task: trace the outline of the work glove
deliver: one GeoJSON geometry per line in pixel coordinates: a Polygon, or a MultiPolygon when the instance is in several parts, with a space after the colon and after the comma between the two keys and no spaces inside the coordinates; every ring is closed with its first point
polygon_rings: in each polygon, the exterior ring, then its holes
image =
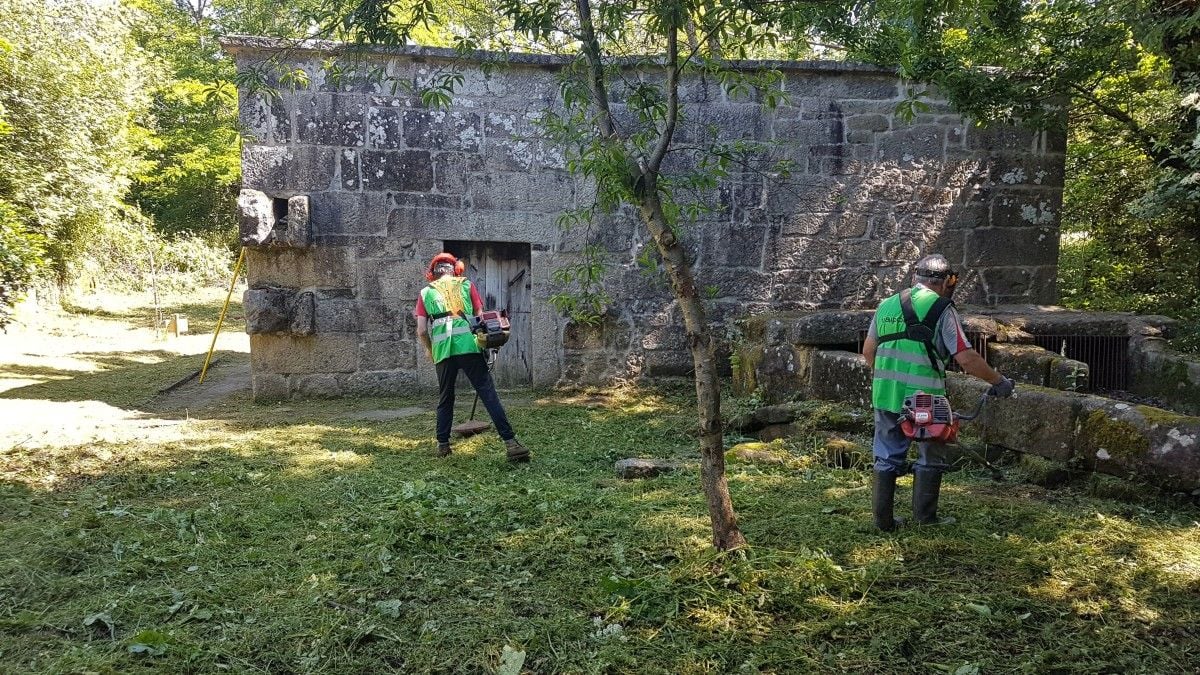
{"type": "Polygon", "coordinates": [[[986,394],[993,397],[1004,398],[1011,397],[1015,389],[1015,383],[1012,379],[1002,376],[1001,382],[991,385],[986,394]]]}

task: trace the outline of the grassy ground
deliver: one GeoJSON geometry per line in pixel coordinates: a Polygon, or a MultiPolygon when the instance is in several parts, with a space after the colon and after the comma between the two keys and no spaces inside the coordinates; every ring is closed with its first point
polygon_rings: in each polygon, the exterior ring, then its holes
{"type": "MultiPolygon", "coordinates": [[[[421,671],[508,672],[521,661],[526,672],[1195,672],[1200,663],[1200,511],[1149,492],[1129,501],[1104,498],[1082,481],[1053,491],[1020,482],[990,483],[982,472],[958,472],[947,478],[942,508],[958,524],[882,535],[870,532],[868,473],[825,466],[821,426],[783,445],[785,465],[730,464],[730,487],[752,549],[732,556],[713,553],[697,476],[689,471],[648,481],[617,481],[612,461],[631,456],[690,458],[694,425],[685,388],[567,394],[520,393],[507,396],[514,425],[536,456],[530,466],[508,466],[494,436],[461,441],[450,459],[433,458],[431,411],[388,422],[355,421],[360,411],[430,405],[427,400],[313,401],[259,407],[241,393],[190,415],[166,436],[31,449],[0,442],[0,670],[60,672],[202,671],[333,672],[421,671]]],[[[160,382],[133,379],[114,405],[151,398],[160,382]]],[[[101,383],[85,377],[74,397],[101,383]]],[[[7,389],[0,411],[23,391],[7,389]]],[[[75,370],[54,377],[81,379],[75,370]]]]}

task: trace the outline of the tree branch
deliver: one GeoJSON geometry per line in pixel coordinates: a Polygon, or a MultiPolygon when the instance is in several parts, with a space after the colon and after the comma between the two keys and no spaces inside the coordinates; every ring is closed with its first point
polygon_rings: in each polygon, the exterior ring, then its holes
{"type": "Polygon", "coordinates": [[[1106,116],[1126,126],[1144,152],[1160,166],[1174,169],[1180,171],[1191,171],[1186,161],[1166,148],[1161,146],[1155,137],[1127,112],[1104,102],[1092,91],[1072,82],[1069,86],[1076,91],[1077,95],[1089,103],[1106,116]]]}
{"type": "Polygon", "coordinates": [[[668,25],[667,44],[667,110],[664,128],[659,138],[656,148],[649,161],[648,170],[657,173],[670,146],[679,114],[679,78],[680,74],[678,66],[679,55],[678,42],[679,27],[675,24],[674,15],[668,25]]]}
{"type": "Polygon", "coordinates": [[[604,76],[600,45],[594,29],[590,0],[576,0],[580,24],[582,50],[588,61],[589,73],[589,83],[596,105],[600,112],[600,131],[605,139],[617,138],[616,129],[609,105],[604,76]]]}

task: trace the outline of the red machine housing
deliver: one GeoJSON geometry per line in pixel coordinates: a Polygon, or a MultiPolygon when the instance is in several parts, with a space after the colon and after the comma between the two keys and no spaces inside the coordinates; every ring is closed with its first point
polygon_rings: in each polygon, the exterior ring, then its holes
{"type": "Polygon", "coordinates": [[[957,439],[960,423],[959,419],[953,412],[946,396],[927,394],[921,390],[905,398],[902,410],[901,430],[907,438],[918,441],[931,441],[945,443],[952,443],[957,439]]]}

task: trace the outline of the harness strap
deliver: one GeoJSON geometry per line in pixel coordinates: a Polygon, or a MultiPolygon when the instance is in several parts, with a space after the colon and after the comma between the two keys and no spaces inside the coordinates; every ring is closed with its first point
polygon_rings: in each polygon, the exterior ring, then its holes
{"type": "Polygon", "coordinates": [[[946,309],[953,304],[949,298],[939,297],[930,308],[924,319],[918,319],[912,303],[912,289],[905,289],[900,294],[901,308],[906,326],[906,330],[885,336],[878,336],[878,344],[903,339],[907,339],[919,342],[924,346],[931,365],[935,371],[940,373],[944,372],[943,366],[937,357],[933,341],[939,319],[946,309]]]}

